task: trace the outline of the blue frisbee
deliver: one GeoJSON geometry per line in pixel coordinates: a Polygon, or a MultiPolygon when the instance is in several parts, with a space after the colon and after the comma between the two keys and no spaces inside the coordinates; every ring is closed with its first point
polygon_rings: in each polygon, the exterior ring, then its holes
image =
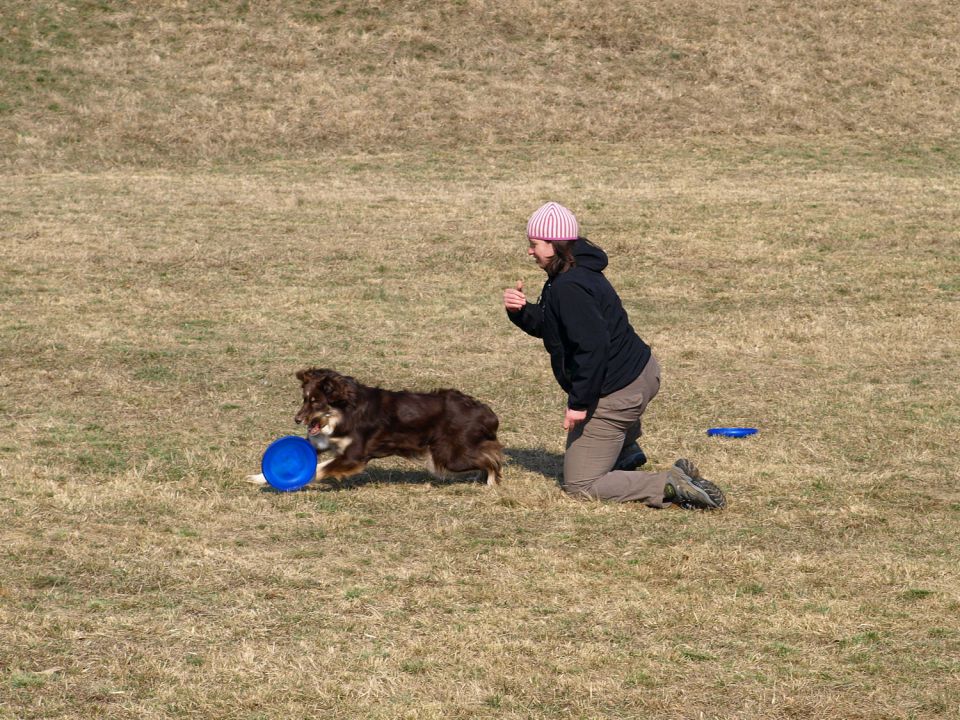
{"type": "Polygon", "coordinates": [[[719,436],[737,438],[746,437],[758,433],[758,428],[742,427],[715,427],[707,430],[707,434],[711,436],[719,436]]]}
{"type": "Polygon", "coordinates": [[[317,452],[307,439],[297,436],[285,436],[276,440],[269,445],[263,455],[261,465],[262,473],[269,484],[274,488],[281,491],[292,491],[302,487],[314,479],[317,465],[317,452]]]}

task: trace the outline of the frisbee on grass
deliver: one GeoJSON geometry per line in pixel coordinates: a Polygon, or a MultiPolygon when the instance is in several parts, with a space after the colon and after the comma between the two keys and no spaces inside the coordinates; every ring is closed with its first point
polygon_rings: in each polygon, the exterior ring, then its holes
{"type": "Polygon", "coordinates": [[[292,491],[302,487],[314,479],[317,465],[317,452],[306,438],[291,435],[279,438],[268,446],[262,457],[261,470],[268,483],[274,488],[281,491],[292,491]]]}
{"type": "Polygon", "coordinates": [[[738,438],[745,437],[758,433],[758,428],[742,427],[715,427],[707,430],[707,434],[711,436],[718,436],[738,438]]]}

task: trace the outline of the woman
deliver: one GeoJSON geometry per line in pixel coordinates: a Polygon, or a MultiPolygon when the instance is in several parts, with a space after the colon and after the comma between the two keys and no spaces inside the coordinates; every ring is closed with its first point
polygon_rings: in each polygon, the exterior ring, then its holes
{"type": "Polygon", "coordinates": [[[641,434],[641,416],[660,387],[660,368],[648,345],[633,330],[618,295],[602,273],[608,263],[604,251],[580,235],[575,214],[558,203],[548,202],[532,215],[527,225],[528,254],[548,275],[537,303],[527,302],[522,281],[504,291],[503,302],[510,320],[530,335],[542,338],[556,379],[568,396],[563,428],[568,431],[562,488],[572,495],[619,501],[639,501],[658,509],[675,503],[687,508],[711,510],[726,506],[725,494],[715,485],[701,476],[694,463],[682,458],[664,472],[637,471],[647,460],[636,442],[641,434]]]}

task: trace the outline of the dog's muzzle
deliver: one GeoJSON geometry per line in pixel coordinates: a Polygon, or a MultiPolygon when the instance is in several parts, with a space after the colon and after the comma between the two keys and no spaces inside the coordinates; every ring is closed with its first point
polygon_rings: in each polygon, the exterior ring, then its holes
{"type": "Polygon", "coordinates": [[[328,409],[327,411],[316,413],[311,416],[308,425],[308,429],[307,438],[318,452],[323,452],[331,447],[330,437],[341,417],[339,413],[332,409],[328,409]]]}

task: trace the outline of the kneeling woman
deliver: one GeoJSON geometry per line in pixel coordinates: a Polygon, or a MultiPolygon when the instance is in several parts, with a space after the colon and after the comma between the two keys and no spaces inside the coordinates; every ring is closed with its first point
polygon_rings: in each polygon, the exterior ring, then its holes
{"type": "Polygon", "coordinates": [[[664,507],[674,503],[686,508],[713,510],[727,505],[722,490],[701,476],[694,463],[682,458],[666,471],[650,472],[636,470],[647,461],[637,442],[641,434],[641,418],[650,400],[657,394],[660,384],[660,368],[649,347],[632,328],[618,295],[603,274],[608,262],[604,251],[579,234],[579,226],[573,213],[558,203],[548,202],[532,215],[527,225],[528,253],[548,276],[536,304],[527,301],[521,281],[504,292],[504,305],[511,321],[526,333],[543,339],[557,381],[569,397],[563,425],[568,432],[564,462],[563,490],[573,495],[617,501],[638,501],[652,507],[664,507]]]}

